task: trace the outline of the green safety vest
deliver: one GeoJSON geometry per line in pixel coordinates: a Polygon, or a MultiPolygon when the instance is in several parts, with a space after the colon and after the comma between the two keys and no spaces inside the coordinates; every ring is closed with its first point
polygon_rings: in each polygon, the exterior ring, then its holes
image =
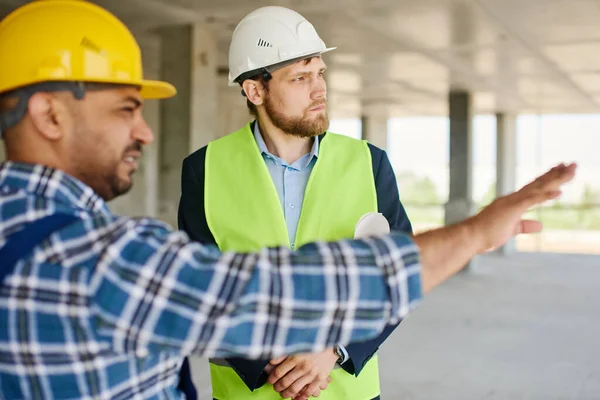
{"type": "MultiPolygon", "coordinates": [[[[276,189],[252,132],[249,124],[238,131],[210,143],[207,148],[205,166],[205,213],[208,225],[221,251],[251,252],[265,247],[290,246],[285,218],[276,189]]],[[[327,133],[320,143],[319,156],[307,184],[296,235],[296,248],[314,241],[333,241],[353,237],[355,226],[361,216],[369,212],[377,212],[377,199],[370,152],[366,142],[335,134],[327,133]]],[[[331,372],[332,381],[319,398],[325,400],[370,400],[380,394],[378,363],[376,354],[368,361],[358,378],[338,367],[331,372]]],[[[282,399],[269,383],[251,392],[234,370],[221,360],[210,363],[213,397],[219,400],[275,400],[282,399]]]]}

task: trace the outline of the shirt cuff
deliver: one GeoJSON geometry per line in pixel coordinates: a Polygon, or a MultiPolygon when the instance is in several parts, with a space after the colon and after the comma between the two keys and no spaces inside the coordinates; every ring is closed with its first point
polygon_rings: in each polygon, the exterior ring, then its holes
{"type": "Polygon", "coordinates": [[[349,359],[350,358],[348,353],[344,346],[339,345],[338,347],[342,354],[343,354],[343,359],[337,363],[339,364],[340,365],[341,365],[348,361],[349,359]]]}

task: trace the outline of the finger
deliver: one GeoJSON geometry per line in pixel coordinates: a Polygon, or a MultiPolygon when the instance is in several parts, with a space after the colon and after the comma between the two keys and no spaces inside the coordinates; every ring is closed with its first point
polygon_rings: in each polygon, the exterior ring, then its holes
{"type": "Polygon", "coordinates": [[[310,384],[313,379],[314,378],[308,375],[303,375],[298,379],[290,384],[283,390],[275,390],[280,393],[283,398],[293,398],[299,395],[302,390],[305,386],[310,384]]]}
{"type": "Polygon", "coordinates": [[[271,364],[267,364],[264,368],[264,371],[268,374],[270,374],[272,372],[275,367],[275,366],[271,364]]]}
{"type": "Polygon", "coordinates": [[[274,384],[282,378],[291,370],[295,367],[296,363],[294,358],[290,357],[273,369],[269,375],[267,382],[271,384],[274,384]]]}
{"type": "Polygon", "coordinates": [[[553,174],[557,175],[553,180],[552,184],[557,184],[561,185],[573,179],[575,175],[577,168],[577,164],[575,163],[568,164],[570,165],[561,164],[553,174]]]}
{"type": "Polygon", "coordinates": [[[308,385],[306,385],[297,396],[292,399],[295,400],[308,400],[309,395],[307,393],[306,395],[306,390],[308,387],[308,385]]]}
{"type": "Polygon", "coordinates": [[[548,191],[544,193],[544,195],[546,198],[546,200],[549,200],[557,198],[561,196],[562,195],[562,191],[560,190],[551,190],[553,191],[548,191]]]}
{"type": "Polygon", "coordinates": [[[320,381],[315,380],[305,387],[300,394],[302,396],[307,398],[312,396],[313,397],[318,397],[320,394],[321,390],[325,390],[327,387],[327,383],[324,381],[320,381]],[[324,389],[323,387],[324,384],[324,389]]]}
{"type": "Polygon", "coordinates": [[[526,210],[534,206],[539,205],[547,201],[555,199],[559,197],[563,193],[557,189],[552,191],[545,191],[531,194],[523,200],[525,204],[526,210]]]}
{"type": "Polygon", "coordinates": [[[288,356],[283,356],[281,357],[272,359],[269,363],[272,365],[278,365],[284,361],[287,357],[288,356]]]}
{"type": "Polygon", "coordinates": [[[541,232],[543,226],[541,222],[540,221],[530,220],[521,220],[516,229],[516,230],[515,234],[519,234],[536,233],[541,232]]]}
{"type": "Polygon", "coordinates": [[[574,165],[572,164],[568,166],[563,163],[561,163],[552,168],[545,173],[539,176],[535,181],[537,185],[542,187],[549,184],[554,184],[568,178],[569,174],[573,169],[574,165]]]}
{"type": "Polygon", "coordinates": [[[566,166],[562,164],[551,169],[545,173],[537,177],[531,182],[523,187],[519,192],[523,195],[529,195],[547,190],[558,189],[562,184],[571,179],[574,173],[574,165],[566,166]]]}
{"type": "Polygon", "coordinates": [[[545,180],[550,176],[557,174],[560,167],[561,169],[563,164],[556,166],[547,171],[543,174],[537,176],[530,182],[523,186],[521,190],[528,191],[538,189],[543,185],[545,180]]]}
{"type": "MultiPolygon", "coordinates": [[[[304,385],[308,384],[314,379],[312,375],[306,373],[309,372],[304,370],[300,367],[296,366],[289,372],[275,383],[272,387],[278,392],[282,392],[289,388],[295,384],[299,381],[304,382],[303,385],[296,390],[296,393],[300,391],[304,385]]],[[[292,395],[287,397],[293,397],[292,395]]]]}
{"type": "Polygon", "coordinates": [[[548,190],[556,190],[563,184],[573,179],[576,171],[577,165],[574,163],[568,165],[562,164],[556,166],[536,179],[528,186],[528,190],[539,190],[543,191],[548,190]]]}
{"type": "MultiPolygon", "coordinates": [[[[312,395],[314,398],[314,395],[308,392],[309,385],[305,385],[305,386],[301,391],[294,399],[295,400],[308,400],[312,395]]],[[[320,390],[319,392],[316,396],[320,395],[320,390]]]]}
{"type": "Polygon", "coordinates": [[[328,385],[331,381],[331,379],[329,376],[327,379],[320,382],[319,387],[322,391],[323,390],[327,389],[328,385]]]}

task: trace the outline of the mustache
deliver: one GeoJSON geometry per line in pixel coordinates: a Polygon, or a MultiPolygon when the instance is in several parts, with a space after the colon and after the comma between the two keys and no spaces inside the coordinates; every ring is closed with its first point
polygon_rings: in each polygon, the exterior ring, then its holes
{"type": "Polygon", "coordinates": [[[127,154],[129,152],[139,152],[141,156],[142,153],[143,155],[143,147],[142,143],[136,141],[131,144],[127,146],[123,152],[123,154],[127,154]]]}
{"type": "Polygon", "coordinates": [[[327,100],[322,100],[312,103],[308,108],[309,110],[318,107],[323,106],[327,106],[327,100]]]}
{"type": "Polygon", "coordinates": [[[140,158],[144,155],[143,144],[137,141],[132,143],[123,150],[123,158],[125,158],[129,153],[139,154],[138,158],[140,158]]]}

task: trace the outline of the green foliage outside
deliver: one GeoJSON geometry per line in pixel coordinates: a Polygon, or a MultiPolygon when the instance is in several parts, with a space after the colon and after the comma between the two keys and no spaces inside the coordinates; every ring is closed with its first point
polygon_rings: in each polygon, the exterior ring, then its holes
{"type": "Polygon", "coordinates": [[[418,177],[408,172],[397,176],[398,185],[401,189],[401,196],[402,202],[406,204],[423,206],[440,204],[440,198],[436,190],[434,182],[428,177],[418,177]]]}

